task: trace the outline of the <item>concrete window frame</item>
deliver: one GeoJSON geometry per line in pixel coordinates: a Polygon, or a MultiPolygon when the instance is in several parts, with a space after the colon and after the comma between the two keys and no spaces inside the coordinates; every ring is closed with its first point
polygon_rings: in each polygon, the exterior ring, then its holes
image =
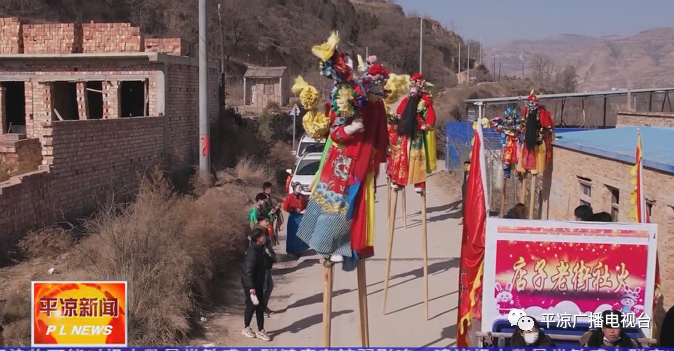
{"type": "Polygon", "coordinates": [[[606,186],[609,191],[611,196],[610,203],[611,212],[610,212],[614,222],[619,222],[620,205],[620,189],[609,186],[606,186]]]}
{"type": "Polygon", "coordinates": [[[589,179],[581,177],[578,177],[579,186],[578,191],[578,195],[579,201],[581,205],[588,205],[592,208],[592,181],[589,179]]]}

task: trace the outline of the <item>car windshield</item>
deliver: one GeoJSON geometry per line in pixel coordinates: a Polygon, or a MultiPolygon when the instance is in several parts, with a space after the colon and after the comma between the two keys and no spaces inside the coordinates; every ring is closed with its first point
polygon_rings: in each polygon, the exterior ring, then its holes
{"type": "Polygon", "coordinates": [[[316,152],[320,153],[323,152],[323,151],[325,144],[319,143],[303,143],[300,145],[299,156],[302,156],[307,153],[312,153],[316,152]]]}
{"type": "Polygon", "coordinates": [[[300,162],[295,173],[295,175],[305,176],[309,176],[314,175],[318,172],[318,169],[320,165],[320,160],[302,160],[304,161],[300,162]]]}

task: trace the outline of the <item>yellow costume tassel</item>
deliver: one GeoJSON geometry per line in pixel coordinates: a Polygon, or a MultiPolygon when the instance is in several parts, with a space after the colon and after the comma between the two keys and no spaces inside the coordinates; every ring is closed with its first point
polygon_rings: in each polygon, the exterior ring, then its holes
{"type": "Polygon", "coordinates": [[[316,88],[310,85],[300,76],[295,79],[295,83],[291,89],[292,92],[300,95],[300,102],[307,111],[303,117],[302,121],[306,134],[312,138],[321,140],[327,138],[327,134],[329,131],[329,120],[322,111],[316,110],[320,103],[321,98],[320,94],[316,88]]]}
{"type": "Polygon", "coordinates": [[[367,223],[366,241],[368,246],[374,246],[375,228],[374,217],[375,219],[375,211],[374,188],[374,172],[370,172],[367,176],[366,183],[366,203],[367,215],[366,219],[367,223]]]}
{"type": "Polygon", "coordinates": [[[331,36],[328,39],[325,43],[318,45],[312,47],[311,53],[323,61],[327,61],[333,56],[339,42],[339,38],[336,32],[332,32],[331,36]]]}

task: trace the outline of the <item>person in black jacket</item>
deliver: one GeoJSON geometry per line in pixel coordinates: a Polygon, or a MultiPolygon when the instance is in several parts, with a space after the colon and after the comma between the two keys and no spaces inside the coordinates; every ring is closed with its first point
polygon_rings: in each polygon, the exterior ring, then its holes
{"type": "Polygon", "coordinates": [[[266,307],[266,300],[264,296],[264,290],[267,278],[267,270],[271,265],[275,258],[269,250],[267,244],[267,232],[261,228],[256,228],[251,234],[251,244],[246,251],[243,264],[243,269],[241,281],[244,291],[245,299],[244,328],[241,335],[251,338],[257,338],[266,341],[271,340],[264,328],[264,314],[266,307]],[[255,313],[258,330],[255,334],[250,327],[251,320],[255,313]]]}
{"type": "Polygon", "coordinates": [[[523,330],[517,327],[511,338],[510,343],[510,347],[554,347],[555,345],[551,338],[544,333],[541,329],[539,322],[535,318],[531,317],[534,323],[534,325],[532,329],[528,331],[523,330]]]}
{"type": "Polygon", "coordinates": [[[601,329],[597,329],[591,332],[586,343],[583,344],[581,337],[581,345],[584,347],[603,348],[607,347],[614,348],[629,348],[640,347],[639,343],[624,332],[622,328],[623,319],[623,315],[621,312],[614,310],[609,310],[602,312],[601,329]]]}
{"type": "Polygon", "coordinates": [[[663,347],[674,347],[674,307],[671,307],[667,312],[660,328],[660,334],[658,342],[658,346],[663,347]]]}
{"type": "Polygon", "coordinates": [[[463,180],[462,185],[462,216],[464,213],[465,202],[467,187],[467,183],[469,175],[470,169],[470,161],[465,161],[464,164],[463,180]]]}

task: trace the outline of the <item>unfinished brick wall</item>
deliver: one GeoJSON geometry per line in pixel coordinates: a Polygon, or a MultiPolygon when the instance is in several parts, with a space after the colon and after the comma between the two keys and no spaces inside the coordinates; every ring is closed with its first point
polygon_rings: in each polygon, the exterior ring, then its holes
{"type": "Polygon", "coordinates": [[[658,112],[642,112],[622,111],[617,113],[617,121],[616,128],[637,126],[658,127],[674,127],[674,113],[658,112]]]}
{"type": "Polygon", "coordinates": [[[22,36],[24,53],[29,54],[58,54],[77,53],[82,51],[81,27],[72,23],[66,23],[64,24],[24,24],[22,30],[22,36]]]}
{"type": "Polygon", "coordinates": [[[23,53],[22,25],[18,17],[12,17],[10,18],[0,18],[0,54],[16,54],[23,53]]]}
{"type": "Polygon", "coordinates": [[[128,23],[86,23],[82,25],[82,53],[89,53],[124,52],[140,52],[144,50],[143,37],[139,27],[133,27],[128,23]]]}
{"type": "Polygon", "coordinates": [[[0,163],[5,167],[7,167],[10,172],[14,173],[21,170],[25,171],[29,170],[34,171],[38,169],[42,162],[41,145],[39,139],[19,139],[18,136],[12,140],[5,138],[0,139],[0,163]]]}
{"type": "MultiPolygon", "coordinates": [[[[198,102],[199,90],[199,71],[198,66],[176,65],[169,65],[166,73],[167,85],[166,96],[167,110],[167,115],[198,116],[199,110],[198,102]]],[[[208,91],[209,101],[209,108],[211,119],[215,119],[218,114],[219,73],[218,68],[209,68],[209,87],[208,91]]]]}
{"type": "MultiPolygon", "coordinates": [[[[549,219],[566,220],[572,218],[575,207],[579,205],[581,189],[578,176],[590,179],[592,184],[591,205],[595,212],[605,211],[611,213],[611,194],[608,187],[618,189],[620,197],[619,212],[620,222],[631,222],[627,215],[632,207],[629,201],[632,189],[630,169],[633,165],[599,157],[567,149],[556,147],[551,182],[549,219]]],[[[662,263],[674,261],[674,196],[669,192],[663,192],[662,189],[674,189],[674,175],[665,173],[655,170],[645,168],[643,183],[646,199],[654,202],[651,215],[651,220],[658,224],[658,251],[665,310],[674,305],[674,266],[662,263]]],[[[659,319],[664,316],[657,315],[659,319]]]]}
{"type": "Polygon", "coordinates": [[[131,192],[136,185],[138,173],[165,159],[165,148],[169,154],[172,150],[185,149],[192,154],[196,154],[198,146],[198,124],[196,118],[177,116],[163,118],[149,117],[91,120],[58,121],[47,123],[44,127],[43,153],[45,157],[43,168],[48,170],[26,174],[0,184],[0,213],[6,214],[0,217],[0,245],[12,245],[27,231],[51,224],[58,220],[62,214],[89,214],[109,191],[123,189],[131,192]],[[164,122],[167,126],[165,135],[164,122]]]}
{"type": "Polygon", "coordinates": [[[145,46],[143,51],[150,52],[158,52],[167,54],[172,55],[181,56],[185,56],[185,52],[181,38],[145,38],[144,41],[145,46]]]}

